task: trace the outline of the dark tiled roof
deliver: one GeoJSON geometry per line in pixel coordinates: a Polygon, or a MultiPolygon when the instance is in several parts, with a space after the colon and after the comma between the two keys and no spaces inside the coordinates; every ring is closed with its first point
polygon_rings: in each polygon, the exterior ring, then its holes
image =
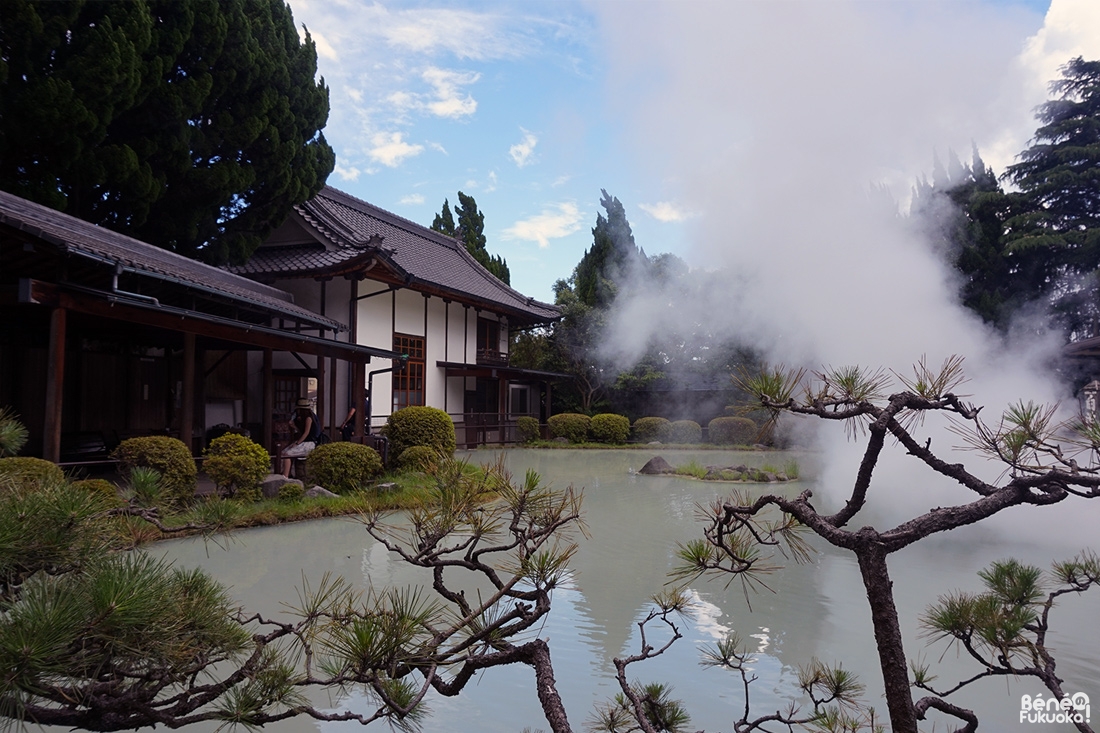
{"type": "Polygon", "coordinates": [[[330,187],[326,187],[317,196],[296,208],[297,213],[319,238],[319,245],[275,246],[261,247],[247,264],[233,270],[252,277],[302,275],[349,268],[358,259],[365,263],[372,255],[381,258],[413,288],[419,283],[450,294],[457,300],[516,315],[535,322],[545,322],[561,316],[559,308],[527,297],[503,283],[478,264],[460,242],[330,187]]]}
{"type": "Polygon", "coordinates": [[[328,329],[337,328],[340,324],[294,304],[292,294],[196,261],[29,201],[0,190],[0,222],[49,242],[63,251],[83,257],[119,266],[136,273],[230,300],[249,304],[285,317],[316,324],[323,324],[328,329]]]}

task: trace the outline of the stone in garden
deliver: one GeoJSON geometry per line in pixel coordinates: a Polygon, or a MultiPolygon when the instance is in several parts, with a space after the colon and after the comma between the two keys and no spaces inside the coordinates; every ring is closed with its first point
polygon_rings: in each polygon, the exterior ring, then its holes
{"type": "Polygon", "coordinates": [[[656,456],[648,461],[639,471],[639,473],[649,475],[670,474],[676,471],[662,456],[656,456]]]}
{"type": "Polygon", "coordinates": [[[316,485],[305,491],[305,496],[311,498],[316,498],[320,497],[329,498],[337,497],[337,494],[327,490],[320,486],[316,485]]]}
{"type": "Polygon", "coordinates": [[[266,498],[278,498],[279,490],[283,485],[294,483],[303,486],[302,482],[296,479],[289,479],[279,474],[268,474],[263,481],[261,485],[262,495],[266,498]]]}

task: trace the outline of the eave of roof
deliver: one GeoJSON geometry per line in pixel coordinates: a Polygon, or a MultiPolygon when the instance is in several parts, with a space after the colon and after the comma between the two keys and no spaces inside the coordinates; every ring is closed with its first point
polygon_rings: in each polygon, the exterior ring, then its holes
{"type": "Polygon", "coordinates": [[[349,270],[353,258],[364,264],[373,258],[384,266],[385,273],[379,279],[509,315],[530,323],[547,323],[561,316],[559,307],[525,296],[502,282],[483,268],[458,241],[330,187],[326,187],[317,196],[296,208],[301,224],[312,230],[320,243],[314,247],[261,247],[247,264],[233,269],[238,273],[254,277],[314,277],[349,270]]]}
{"type": "Polygon", "coordinates": [[[330,330],[344,330],[342,324],[294,304],[292,295],[284,291],[191,259],[43,206],[0,190],[0,222],[51,244],[62,251],[196,291],[257,307],[272,314],[330,330]]]}

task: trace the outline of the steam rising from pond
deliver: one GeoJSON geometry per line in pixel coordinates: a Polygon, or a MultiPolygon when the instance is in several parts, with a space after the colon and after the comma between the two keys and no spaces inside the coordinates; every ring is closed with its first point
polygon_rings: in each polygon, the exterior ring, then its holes
{"type": "MultiPolygon", "coordinates": [[[[934,151],[969,151],[973,141],[998,174],[1024,146],[1035,126],[1031,110],[1045,99],[1044,87],[1021,59],[1024,42],[1038,24],[1026,11],[977,4],[810,2],[602,6],[614,67],[612,92],[650,166],[667,180],[671,196],[696,213],[686,259],[712,283],[689,301],[644,282],[622,288],[606,339],[606,356],[625,368],[641,354],[652,335],[684,321],[705,323],[724,337],[761,347],[769,360],[807,366],[878,365],[906,373],[924,355],[932,365],[955,353],[965,356],[969,382],[962,390],[987,407],[982,415],[994,421],[1006,405],[1020,398],[1044,402],[1072,399],[1050,367],[1062,344],[1020,323],[1016,338],[1001,339],[957,303],[955,278],[917,227],[896,212],[919,174],[930,169],[934,151]]],[[[876,474],[878,483],[895,486],[888,506],[875,507],[889,520],[968,499],[955,487],[892,449],[876,474]]],[[[821,446],[829,456],[824,485],[837,491],[821,503],[839,500],[853,479],[862,444],[846,442],[839,428],[820,431],[821,446]]],[[[959,441],[932,420],[926,431],[941,452],[959,441]]],[[[1044,515],[1080,515],[1080,501],[1044,515]]],[[[1001,468],[991,465],[980,469],[992,480],[1001,468]]],[[[1032,529],[1034,510],[1023,510],[1032,529]]],[[[959,458],[973,467],[975,455],[959,458]]],[[[652,253],[660,246],[640,241],[652,253]]]]}

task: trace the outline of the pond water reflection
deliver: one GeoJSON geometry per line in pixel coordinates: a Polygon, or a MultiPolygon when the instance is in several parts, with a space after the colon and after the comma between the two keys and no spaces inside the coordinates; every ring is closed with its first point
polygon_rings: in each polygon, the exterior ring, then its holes
{"type": "MultiPolygon", "coordinates": [[[[507,467],[519,478],[530,468],[556,487],[572,484],[585,489],[585,516],[592,538],[581,541],[569,585],[555,591],[553,610],[539,635],[549,639],[559,687],[575,730],[581,730],[594,705],[615,693],[612,658],[637,651],[639,621],[650,607],[649,598],[664,587],[677,545],[701,533],[694,507],[726,493],[730,486],[666,476],[643,476],[635,473],[654,454],[648,451],[506,450],[507,467]]],[[[795,687],[797,666],[815,656],[857,671],[868,687],[868,697],[885,714],[867,606],[855,562],[848,556],[818,543],[819,552],[810,565],[789,565],[769,579],[772,591],[746,596],[738,582],[698,581],[690,589],[699,604],[696,615],[682,623],[684,637],[663,658],[631,668],[637,678],[671,683],[693,717],[690,730],[729,731],[743,704],[739,680],[727,672],[699,667],[699,648],[735,630],[759,648],[752,708],[761,715],[785,706],[795,687]]],[[[232,587],[233,595],[248,609],[276,615],[282,601],[294,601],[304,576],[314,582],[329,570],[359,585],[407,585],[424,579],[396,562],[352,520],[322,520],[241,532],[226,549],[187,539],[157,546],[180,564],[201,566],[232,587]]],[[[1048,547],[1006,545],[987,535],[969,537],[965,531],[926,541],[893,556],[891,566],[909,657],[924,655],[944,682],[973,674],[977,669],[940,645],[927,649],[918,634],[917,615],[941,593],[963,588],[978,591],[977,569],[1009,555],[1046,567],[1051,560],[1071,556],[1092,538],[1055,538],[1048,547]]],[[[548,728],[535,698],[533,673],[523,666],[490,670],[455,699],[432,698],[425,731],[509,731],[548,728]]],[[[1054,613],[1058,669],[1068,691],[1084,691],[1100,704],[1100,641],[1091,622],[1100,610],[1100,597],[1067,599],[1054,613]]],[[[1019,725],[1020,695],[1043,691],[1036,682],[986,681],[956,701],[978,710],[984,730],[1069,730],[1068,726],[1019,725]]],[[[757,453],[661,451],[670,462],[781,464],[789,457],[757,453]]],[[[317,724],[301,719],[266,729],[276,731],[359,729],[355,724],[317,724]]],[[[813,474],[813,456],[797,456],[805,474],[813,474]]],[[[477,462],[489,462],[495,455],[482,450],[468,455],[477,462]]],[[[796,482],[777,489],[791,494],[805,487],[796,482]]],[[[350,705],[367,710],[367,701],[351,698],[350,705]]],[[[749,485],[748,491],[759,494],[765,487],[749,485]]]]}

